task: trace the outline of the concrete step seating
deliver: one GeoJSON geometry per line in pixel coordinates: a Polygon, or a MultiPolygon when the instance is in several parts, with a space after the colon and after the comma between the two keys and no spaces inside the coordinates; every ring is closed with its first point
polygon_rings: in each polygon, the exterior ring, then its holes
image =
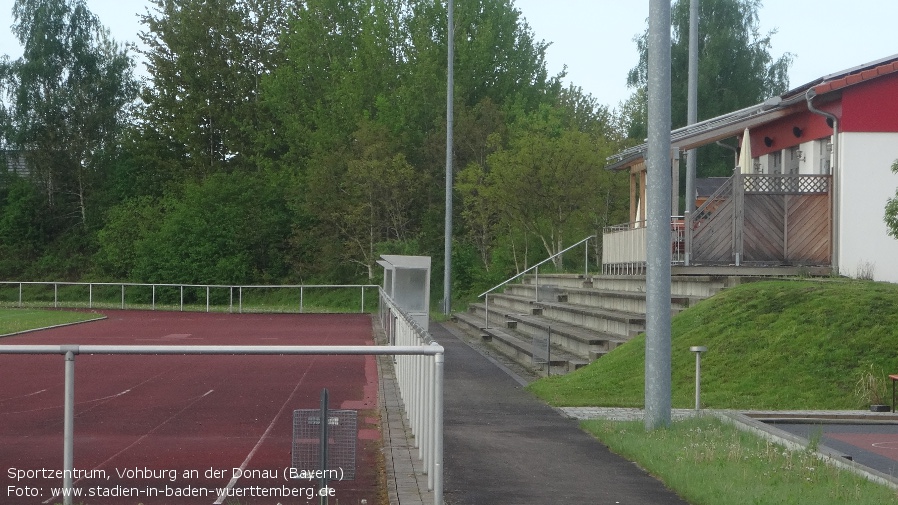
{"type": "MultiPolygon", "coordinates": [[[[551,334],[551,369],[553,373],[571,371],[602,356],[645,330],[646,311],[645,276],[603,275],[542,274],[523,277],[520,283],[506,285],[503,291],[491,293],[488,298],[489,324],[485,321],[487,307],[483,300],[471,304],[467,312],[456,314],[453,318],[461,328],[488,341],[494,348],[527,366],[533,365],[533,341],[551,334]]],[[[671,312],[675,314],[732,285],[734,280],[719,276],[682,275],[671,277],[671,312]]]]}
{"type": "MultiPolygon", "coordinates": [[[[455,313],[453,319],[469,332],[471,328],[477,328],[481,338],[500,352],[510,357],[522,365],[539,369],[542,374],[561,374],[569,372],[588,364],[589,360],[566,350],[553,343],[548,358],[548,365],[550,369],[546,368],[545,357],[538,355],[534,358],[534,343],[532,338],[510,329],[492,325],[485,327],[483,316],[471,313],[455,313]]],[[[493,316],[489,319],[493,322],[493,316]]]]}
{"type": "MultiPolygon", "coordinates": [[[[646,313],[646,295],[644,291],[626,291],[577,287],[554,288],[558,293],[551,299],[544,294],[549,290],[540,285],[539,301],[555,301],[616,311],[644,314],[646,313]]],[[[536,293],[536,286],[528,284],[514,284],[506,287],[504,294],[514,295],[537,300],[536,293]]],[[[699,297],[694,297],[682,295],[671,295],[671,306],[674,313],[678,313],[698,301],[699,297]]]]}
{"type": "MultiPolygon", "coordinates": [[[[548,319],[538,315],[522,314],[511,312],[503,312],[500,308],[492,307],[490,313],[490,326],[499,326],[513,330],[517,333],[530,338],[547,334],[551,334],[552,342],[561,348],[582,357],[593,360],[606,353],[628,340],[628,338],[613,334],[586,329],[581,326],[566,323],[556,320],[548,319]]],[[[471,304],[468,312],[476,317],[475,322],[482,328],[485,324],[485,304],[471,304]]]]}
{"type": "MultiPolygon", "coordinates": [[[[559,274],[544,274],[539,276],[539,285],[555,285],[561,288],[590,288],[601,291],[645,293],[645,275],[593,275],[586,277],[581,275],[559,274]]],[[[740,279],[735,279],[731,277],[706,275],[672,275],[671,280],[671,292],[673,296],[684,296],[699,300],[710,297],[726,288],[739,283],[740,279]]],[[[534,276],[528,276],[523,279],[524,284],[537,284],[534,276]]]]}

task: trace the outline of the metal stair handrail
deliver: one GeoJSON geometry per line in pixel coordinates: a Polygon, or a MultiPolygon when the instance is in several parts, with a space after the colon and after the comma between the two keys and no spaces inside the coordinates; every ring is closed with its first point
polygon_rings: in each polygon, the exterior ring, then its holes
{"type": "Polygon", "coordinates": [[[478,295],[478,298],[485,297],[485,328],[489,328],[489,315],[488,294],[519,278],[532,270],[537,269],[536,292],[538,301],[538,292],[539,288],[538,277],[538,268],[547,262],[582,244],[586,243],[584,253],[585,264],[584,267],[584,275],[588,275],[588,241],[596,238],[596,235],[591,235],[547,258],[521,272],[497,285],[478,295]]]}

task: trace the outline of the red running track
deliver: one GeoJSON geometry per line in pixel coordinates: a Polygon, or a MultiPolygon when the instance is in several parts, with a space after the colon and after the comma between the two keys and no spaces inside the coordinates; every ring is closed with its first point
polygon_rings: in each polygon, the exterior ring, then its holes
{"type": "MultiPolygon", "coordinates": [[[[317,482],[291,480],[283,474],[291,464],[292,410],[319,407],[321,389],[328,388],[331,408],[359,409],[359,434],[355,480],[334,482],[330,503],[359,504],[363,498],[373,505],[383,500],[379,422],[376,409],[377,376],[374,356],[170,356],[78,355],[75,361],[75,469],[80,472],[74,486],[83,493],[74,504],[211,504],[219,500],[218,489],[229,485],[233,496],[222,503],[286,505],[320,502],[307,494],[317,491],[317,482]],[[251,478],[236,472],[234,468],[255,471],[251,478]]],[[[1,344],[232,345],[372,345],[372,322],[369,315],[268,315],[109,311],[107,320],[3,338],[1,344]]],[[[62,470],[64,360],[62,356],[0,355],[0,504],[62,503],[51,495],[62,482],[54,473],[62,470]]]]}

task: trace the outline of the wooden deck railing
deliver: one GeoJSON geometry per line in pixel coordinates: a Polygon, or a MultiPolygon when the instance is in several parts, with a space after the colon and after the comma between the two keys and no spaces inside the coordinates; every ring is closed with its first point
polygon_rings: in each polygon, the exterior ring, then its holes
{"type": "MultiPolygon", "coordinates": [[[[744,263],[788,265],[827,265],[831,262],[832,238],[832,209],[831,193],[832,177],[828,175],[777,175],[736,173],[685,220],[671,219],[672,262],[688,265],[740,265],[744,263]]],[[[605,228],[603,236],[603,273],[639,273],[644,272],[646,229],[626,224],[605,228]]]]}

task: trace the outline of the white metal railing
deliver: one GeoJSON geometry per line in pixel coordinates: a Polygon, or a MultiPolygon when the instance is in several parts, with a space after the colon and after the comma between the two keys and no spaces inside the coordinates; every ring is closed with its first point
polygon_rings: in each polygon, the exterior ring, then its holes
{"type": "Polygon", "coordinates": [[[442,352],[435,359],[434,364],[428,363],[424,356],[404,355],[396,355],[395,374],[401,397],[405,406],[406,418],[410,424],[419,458],[423,463],[424,471],[428,476],[428,489],[434,491],[434,505],[443,505],[443,471],[442,467],[443,455],[443,408],[442,404],[443,370],[443,348],[434,341],[427,330],[422,327],[404,310],[389,297],[384,290],[380,288],[379,293],[380,300],[379,311],[381,325],[386,335],[389,346],[438,347],[442,352]],[[420,385],[432,382],[435,386],[432,391],[420,385]],[[438,359],[439,366],[433,366],[438,359]]]}
{"type": "MultiPolygon", "coordinates": [[[[647,228],[644,221],[633,223],[627,223],[605,227],[603,231],[602,244],[602,273],[607,274],[640,274],[645,273],[647,236],[647,228]]],[[[671,247],[671,258],[672,264],[684,264],[687,250],[685,227],[685,221],[683,216],[671,216],[670,221],[671,247]]]]}
{"type": "MultiPolygon", "coordinates": [[[[411,417],[423,419],[424,424],[431,426],[430,437],[427,441],[430,489],[434,491],[434,505],[442,505],[442,475],[443,453],[442,441],[443,413],[443,377],[444,349],[434,342],[427,345],[359,346],[125,346],[101,345],[0,345],[0,354],[61,354],[65,356],[63,446],[63,505],[71,505],[74,469],[74,363],[77,354],[98,355],[125,354],[132,355],[391,355],[403,358],[402,363],[411,359],[419,373],[414,380],[406,379],[406,387],[409,395],[417,400],[411,406],[406,402],[406,411],[411,417]]],[[[407,374],[413,371],[404,365],[403,372],[407,374]]],[[[225,497],[221,495],[216,503],[221,503],[225,497]]]]}
{"type": "Polygon", "coordinates": [[[596,235],[591,235],[547,258],[480,294],[477,298],[485,297],[485,328],[489,328],[489,294],[499,288],[523,276],[532,270],[535,270],[535,301],[539,302],[539,267],[570,250],[583,244],[584,246],[584,280],[588,275],[588,244],[589,240],[595,239],[596,235]]]}
{"type": "MultiPolygon", "coordinates": [[[[275,290],[296,291],[295,310],[302,314],[307,309],[306,296],[310,290],[359,290],[360,312],[365,312],[365,290],[379,289],[378,285],[326,285],[322,284],[304,285],[221,285],[111,282],[13,281],[12,281],[0,281],[0,286],[9,286],[18,287],[17,301],[7,301],[19,307],[51,305],[49,301],[26,300],[24,289],[27,286],[53,287],[52,307],[82,307],[93,308],[97,302],[94,288],[105,287],[120,287],[120,300],[114,305],[122,309],[126,309],[126,289],[142,288],[149,289],[149,293],[143,292],[144,296],[149,296],[148,303],[132,302],[130,306],[136,308],[147,307],[151,310],[157,310],[157,306],[174,306],[181,311],[197,306],[193,304],[185,304],[185,289],[199,290],[200,296],[204,296],[205,311],[208,312],[220,306],[212,303],[212,295],[222,291],[227,291],[227,311],[242,313],[246,310],[251,310],[245,303],[245,293],[261,290],[275,290]],[[87,287],[81,302],[73,302],[60,299],[59,287],[87,287]],[[177,302],[173,304],[161,304],[157,298],[157,291],[163,288],[175,288],[178,292],[177,302]]],[[[275,311],[284,312],[293,312],[289,307],[279,306],[275,311]]],[[[104,308],[110,306],[109,302],[101,304],[104,308]]]]}

